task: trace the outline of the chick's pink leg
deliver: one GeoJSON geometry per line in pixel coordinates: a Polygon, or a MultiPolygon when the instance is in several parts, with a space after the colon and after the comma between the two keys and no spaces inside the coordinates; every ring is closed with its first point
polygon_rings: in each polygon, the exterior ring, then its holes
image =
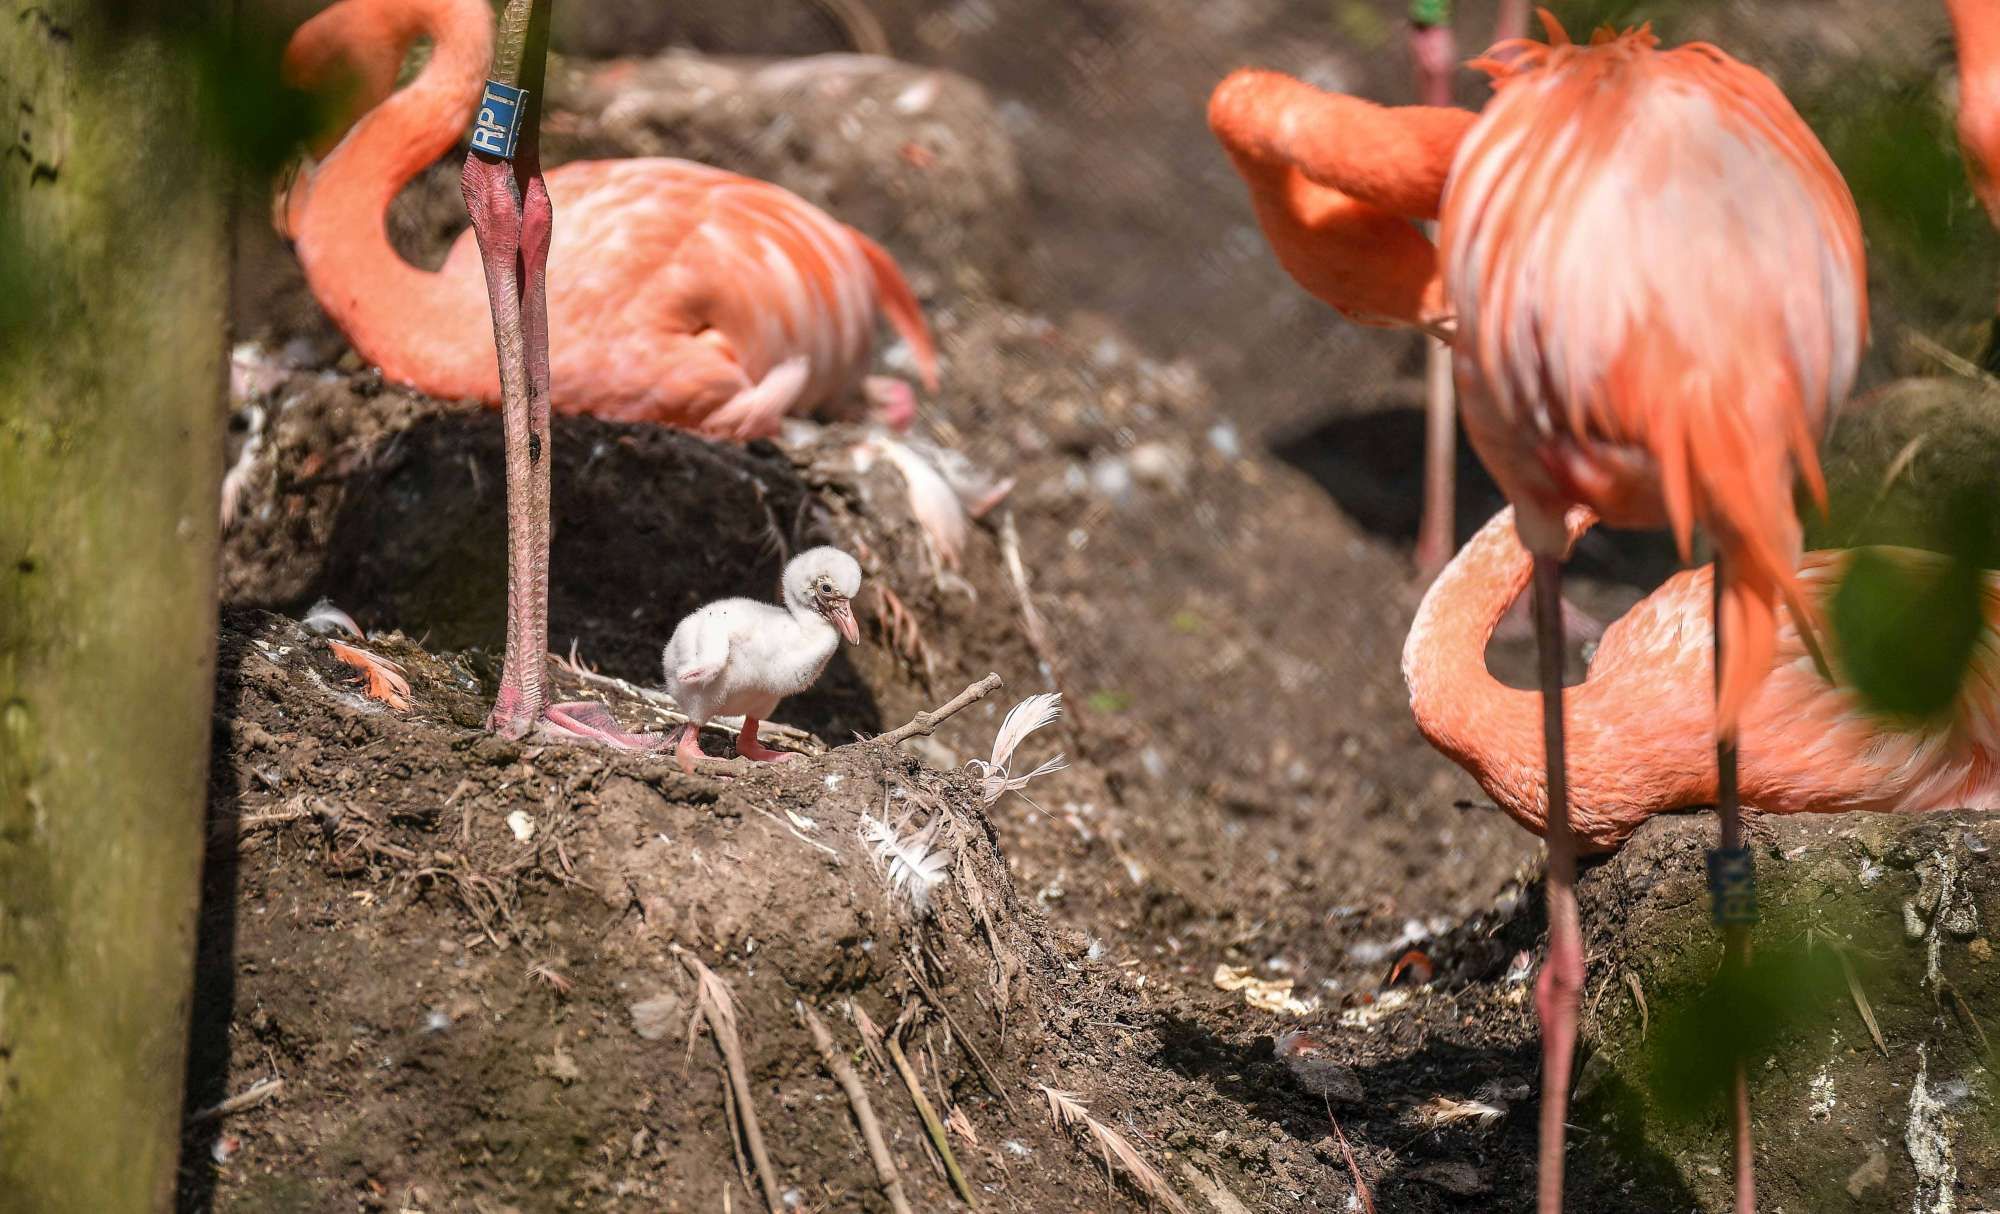
{"type": "Polygon", "coordinates": [[[776,751],[762,746],[757,739],[759,719],[746,716],[736,746],[738,755],[756,762],[777,762],[797,758],[796,753],[776,751]]]}
{"type": "Polygon", "coordinates": [[[704,756],[699,743],[699,726],[689,722],[682,730],[675,753],[678,764],[685,774],[693,774],[698,763],[704,756]]]}

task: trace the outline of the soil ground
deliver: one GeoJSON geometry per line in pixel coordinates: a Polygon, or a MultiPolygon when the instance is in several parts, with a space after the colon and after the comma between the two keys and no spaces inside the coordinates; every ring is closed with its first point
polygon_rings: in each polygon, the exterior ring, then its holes
{"type": "MultiPolygon", "coordinates": [[[[919,1210],[953,1203],[914,1103],[849,1009],[894,1026],[940,1117],[982,1206],[1030,1212],[1139,1205],[1128,1174],[1107,1183],[1097,1148],[1052,1125],[1040,1084],[1074,1093],[1197,1209],[1353,1210],[1357,1171],[1385,1212],[1525,1208],[1532,1199],[1536,1060],[1527,972],[1541,934],[1533,843],[1415,734],[1397,663],[1420,589],[1407,568],[1420,466],[1419,347],[1338,324],[1269,263],[1234,180],[1200,123],[1206,88],[1232,65],[1256,61],[1397,100],[1408,88],[1390,5],[1313,8],[1234,0],[1175,15],[1156,3],[873,5],[908,68],[835,68],[790,84],[737,57],[848,50],[820,8],[766,5],[577,5],[551,95],[552,152],[693,155],[779,180],[881,237],[904,262],[943,340],[947,388],[925,406],[924,432],[1018,482],[952,573],[935,568],[889,468],[855,471],[852,428],[738,450],[651,428],[558,419],[551,645],[600,677],[559,676],[634,723],[664,724],[653,704],[603,681],[657,687],[659,646],[688,609],[723,594],[768,595],[785,551],[830,541],[863,555],[865,640],[779,715],[813,755],[778,767],[686,777],[660,759],[499,742],[476,728],[496,675],[504,573],[497,417],[381,384],[329,328],[254,207],[240,233],[238,326],[262,378],[238,405],[246,475],[226,553],[209,870],[188,1106],[199,1111],[272,1075],[286,1086],[269,1104],[190,1128],[183,1210],[754,1209],[713,1033],[690,1036],[699,960],[734,989],[747,1080],[788,1209],[886,1209],[847,1108],[793,1010],[814,1005],[857,1063],[919,1210]],[[1012,702],[1054,688],[1067,713],[1023,748],[1030,763],[1060,749],[1071,767],[988,805],[966,775],[1012,702]],[[399,714],[359,695],[325,643],[292,621],[327,595],[410,672],[415,708],[399,714]],[[868,815],[926,827],[951,863],[926,912],[893,890],[860,833],[868,815]],[[840,743],[898,725],[992,670],[1007,687],[896,753],[840,743]],[[1309,1011],[1269,1011],[1215,984],[1218,966],[1285,983],[1309,1011]],[[886,103],[934,68],[950,71],[931,110],[911,116],[886,103]],[[1389,966],[1414,946],[1435,963],[1433,980],[1385,987],[1389,966]],[[1436,1121],[1439,1097],[1497,1108],[1491,1120],[1436,1121]]],[[[1704,820],[1649,832],[1589,881],[1593,975],[1592,1047],[1623,1061],[1631,972],[1663,1015],[1696,983],[1652,957],[1661,915],[1689,911],[1704,820]]],[[[1572,1210],[1719,1209],[1720,1123],[1658,1130],[1615,1079],[1578,1120],[1572,1210]]],[[[1923,1182],[1900,1147],[1846,1207],[1821,1192],[1897,1134],[1909,1095],[1881,1089],[1834,1147],[1767,1176],[1770,1209],[1874,1209],[1923,1182]]],[[[1576,599],[1607,619],[1663,574],[1671,555],[1637,537],[1591,535],[1576,599]]],[[[393,237],[427,265],[464,222],[448,163],[397,200],[393,237]]],[[[1776,20],[1758,34],[1773,61],[1812,61],[1832,34],[1776,20]]],[[[1472,458],[1461,451],[1461,536],[1499,505],[1472,458]]],[[[1876,50],[1889,63],[1934,53],[1921,29],[1876,50]]],[[[1905,848],[1888,881],[1914,897],[1923,851],[1905,848]]],[[[1524,676],[1527,652],[1495,645],[1495,669],[1524,676]]],[[[1896,1061],[1929,1023],[1911,1000],[1896,1061]]]]}

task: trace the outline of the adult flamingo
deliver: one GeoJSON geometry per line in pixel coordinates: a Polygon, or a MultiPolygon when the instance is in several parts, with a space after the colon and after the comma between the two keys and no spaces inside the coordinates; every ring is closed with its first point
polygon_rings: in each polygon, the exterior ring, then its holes
{"type": "MultiPolygon", "coordinates": [[[[1849,688],[1822,676],[1788,612],[1779,620],[1774,667],[1741,710],[1740,791],[1745,803],[1772,814],[1857,811],[1914,812],[1951,808],[2000,810],[2000,571],[1984,574],[1981,602],[1985,626],[1952,712],[1929,722],[1888,723],[1849,688]]],[[[1584,851],[1609,851],[1655,814],[1715,804],[1719,793],[1708,698],[1714,663],[1707,622],[1714,591],[1713,565],[1679,572],[1606,628],[1583,683],[1566,691],[1568,808],[1572,833],[1584,851]]],[[[1500,808],[1537,835],[1546,830],[1538,695],[1501,684],[1486,667],[1485,651],[1498,623],[1529,585],[1535,560],[1516,536],[1511,509],[1494,516],[1455,557],[1427,592],[1405,645],[1402,663],[1417,726],[1430,743],[1469,772],[1500,808]]],[[[1809,602],[1831,594],[1859,549],[1806,552],[1798,576],[1809,602]]],[[[1945,559],[1921,550],[1879,547],[1876,551],[1921,569],[1945,559]]],[[[1590,512],[1576,507],[1566,519],[1571,544],[1593,522],[1590,512]]],[[[1826,655],[1838,672],[1838,651],[1826,655]]]]}
{"type": "Polygon", "coordinates": [[[327,81],[343,69],[367,101],[381,97],[412,40],[428,34],[434,50],[419,78],[369,110],[287,200],[284,214],[315,295],[359,349],[389,377],[434,395],[499,403],[504,418],[509,526],[509,600],[506,657],[490,727],[514,737],[536,730],[620,746],[648,744],[620,729],[600,705],[548,703],[546,691],[550,415],[552,408],[618,419],[662,421],[737,439],[773,433],[786,413],[822,402],[850,387],[866,363],[876,309],[885,311],[912,345],[927,386],[935,383],[935,353],[917,307],[892,259],[870,240],[775,186],[698,165],[663,159],[571,163],[544,178],[537,135],[551,0],[509,0],[496,26],[485,0],[342,0],[302,26],[286,50],[287,75],[301,85],[327,81]],[[427,273],[403,262],[386,240],[383,219],[388,203],[410,178],[455,145],[477,107],[494,151],[468,151],[461,182],[475,237],[456,244],[440,272],[427,273]],[[568,222],[557,240],[551,198],[562,203],[568,222]],[[545,272],[552,248],[559,268],[553,284],[545,272]],[[562,339],[552,360],[551,331],[562,339]]]}
{"type": "MultiPolygon", "coordinates": [[[[1813,445],[1851,386],[1867,324],[1860,233],[1852,198],[1823,149],[1770,80],[1705,44],[1663,52],[1645,28],[1575,47],[1545,12],[1550,41],[1494,48],[1495,98],[1478,118],[1428,106],[1387,110],[1264,73],[1238,72],[1216,89],[1209,120],[1243,170],[1280,260],[1321,297],[1362,319],[1451,332],[1468,437],[1516,509],[1515,527],[1533,554],[1545,757],[1550,952],[1537,983],[1544,1052],[1538,1199],[1543,1214],[1561,1209],[1563,1132],[1583,965],[1574,891],[1576,846],[1565,795],[1560,578],[1567,507],[1584,504],[1616,526],[1671,526],[1685,556],[1699,521],[1718,547],[1715,708],[1722,871],[1733,883],[1718,904],[1733,960],[1746,958],[1747,853],[1741,848],[1733,742],[1741,713],[1774,657],[1779,599],[1804,612],[1796,570],[1801,538],[1790,490],[1800,472],[1823,498],[1813,445]],[[1441,212],[1441,255],[1412,225],[1441,212]]],[[[1738,1068],[1736,1118],[1738,1209],[1754,1207],[1746,1087],[1738,1068]]]]}
{"type": "MultiPolygon", "coordinates": [[[[555,411],[673,424],[718,437],[743,439],[774,434],[785,416],[831,402],[856,386],[867,366],[877,312],[887,316],[912,346],[925,385],[935,388],[935,352],[917,304],[892,257],[872,240],[775,185],[688,161],[649,158],[572,162],[547,174],[545,189],[565,220],[548,251],[557,269],[546,288],[551,333],[550,402],[555,411]]],[[[481,316],[482,266],[474,238],[461,238],[435,273],[405,263],[388,241],[384,220],[389,203],[409,180],[459,142],[480,103],[496,27],[486,0],[341,0],[302,25],[286,49],[287,78],[312,86],[344,73],[363,103],[380,100],[288,194],[283,216],[314,295],[363,356],[390,378],[437,397],[502,401],[492,329],[481,316]],[[411,43],[427,35],[435,46],[425,70],[402,91],[387,90],[411,43]]]]}

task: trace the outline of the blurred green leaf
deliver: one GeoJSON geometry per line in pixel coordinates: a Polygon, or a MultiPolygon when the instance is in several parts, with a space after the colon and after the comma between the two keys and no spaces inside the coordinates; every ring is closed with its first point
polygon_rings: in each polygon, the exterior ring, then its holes
{"type": "Polygon", "coordinates": [[[1333,13],[1335,27],[1343,39],[1364,50],[1379,50],[1387,45],[1394,29],[1376,7],[1362,0],[1336,0],[1333,13]]]}
{"type": "Polygon", "coordinates": [[[180,47],[200,81],[205,134],[243,169],[265,177],[275,173],[311,138],[326,131],[344,90],[338,88],[315,94],[286,84],[281,77],[282,52],[290,32],[246,20],[223,30],[204,29],[187,37],[180,47]]]}
{"type": "Polygon", "coordinates": [[[1091,693],[1087,698],[1087,706],[1094,711],[1102,713],[1122,713],[1132,705],[1132,696],[1128,693],[1112,690],[1100,690],[1091,693]]]}
{"type": "Polygon", "coordinates": [[[1802,937],[1793,944],[1759,950],[1747,970],[1728,966],[1691,999],[1654,1008],[1654,1028],[1648,1052],[1647,1086],[1660,1112],[1668,1118],[1690,1120],[1714,1115],[1730,1092],[1737,1060],[1744,1060],[1754,1072],[1786,1036],[1842,1007],[1848,997],[1838,958],[1828,949],[1808,950],[1802,937]]]}
{"type": "Polygon", "coordinates": [[[1933,562],[1904,561],[1878,548],[1857,549],[1833,599],[1831,620],[1843,666],[1857,691],[1877,710],[1891,715],[1922,718],[1940,713],[1952,705],[1983,628],[1982,583],[1978,568],[1955,553],[1933,562]]]}

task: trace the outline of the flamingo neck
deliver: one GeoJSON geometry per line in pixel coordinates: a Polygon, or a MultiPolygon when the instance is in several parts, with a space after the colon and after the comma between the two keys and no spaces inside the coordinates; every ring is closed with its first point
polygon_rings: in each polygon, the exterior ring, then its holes
{"type": "Polygon", "coordinates": [[[1485,654],[1496,627],[1531,581],[1534,560],[1515,535],[1511,508],[1491,519],[1454,558],[1432,584],[1421,603],[1404,648],[1403,669],[1418,730],[1437,749],[1472,774],[1507,811],[1531,829],[1541,831],[1545,809],[1539,776],[1544,760],[1538,693],[1507,687],[1490,673],[1485,654]]]}
{"type": "Polygon", "coordinates": [[[443,396],[479,396],[493,359],[486,314],[456,277],[424,270],[405,261],[390,243],[385,220],[392,200],[413,178],[456,145],[478,101],[492,53],[492,17],[484,0],[348,0],[315,20],[335,22],[325,33],[343,39],[348,57],[372,64],[384,57],[398,62],[417,36],[431,37],[433,53],[419,77],[365,114],[314,172],[293,227],[298,255],[317,300],[362,354],[391,378],[407,382],[418,367],[443,396]]]}

